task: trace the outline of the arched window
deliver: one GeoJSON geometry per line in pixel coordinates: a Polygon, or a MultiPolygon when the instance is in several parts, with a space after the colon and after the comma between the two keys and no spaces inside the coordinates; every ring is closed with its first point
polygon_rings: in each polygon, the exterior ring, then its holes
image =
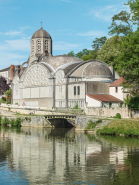
{"type": "Polygon", "coordinates": [[[41,40],[37,40],[37,53],[40,53],[41,51],[41,40]]]}
{"type": "Polygon", "coordinates": [[[44,49],[48,51],[48,40],[45,40],[44,43],[44,49]]]}
{"type": "Polygon", "coordinates": [[[31,53],[34,53],[34,40],[32,40],[31,43],[31,53]]]}

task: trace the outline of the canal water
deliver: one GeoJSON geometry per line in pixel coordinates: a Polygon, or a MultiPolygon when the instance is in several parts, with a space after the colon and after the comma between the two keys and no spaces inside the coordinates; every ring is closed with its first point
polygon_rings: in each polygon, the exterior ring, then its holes
{"type": "Polygon", "coordinates": [[[73,129],[48,129],[30,128],[12,129],[0,128],[0,185],[31,184],[39,184],[54,185],[58,184],[65,185],[80,185],[78,184],[90,185],[139,185],[139,138],[130,138],[109,136],[105,136],[86,134],[82,132],[77,132],[73,129]]]}

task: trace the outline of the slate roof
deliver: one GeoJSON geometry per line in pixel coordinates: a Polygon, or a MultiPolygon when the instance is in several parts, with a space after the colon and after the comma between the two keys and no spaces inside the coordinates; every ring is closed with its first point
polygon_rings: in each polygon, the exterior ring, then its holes
{"type": "Polygon", "coordinates": [[[83,74],[84,76],[95,77],[112,77],[112,74],[108,66],[109,65],[105,65],[107,64],[100,62],[102,61],[92,61],[94,62],[90,62],[86,68],[84,70],[83,74]]]}
{"type": "Polygon", "coordinates": [[[2,72],[7,71],[11,68],[10,67],[0,70],[0,72],[2,72]]]}
{"type": "Polygon", "coordinates": [[[59,55],[55,56],[50,56],[46,57],[44,56],[42,61],[41,59],[41,62],[45,62],[52,66],[55,70],[56,70],[62,66],[66,64],[68,65],[68,63],[75,62],[84,62],[84,61],[76,57],[66,56],[62,55],[59,55]]]}
{"type": "Polygon", "coordinates": [[[112,102],[119,103],[117,102],[121,103],[123,102],[123,101],[111,95],[107,94],[86,94],[87,96],[98,101],[103,102],[112,102]]]}
{"type": "Polygon", "coordinates": [[[38,38],[50,38],[50,37],[49,33],[42,28],[41,28],[38,30],[33,34],[31,39],[38,38]]]}
{"type": "Polygon", "coordinates": [[[124,81],[125,81],[123,77],[120,77],[119,79],[110,84],[110,87],[117,87],[121,86],[124,81]]]}

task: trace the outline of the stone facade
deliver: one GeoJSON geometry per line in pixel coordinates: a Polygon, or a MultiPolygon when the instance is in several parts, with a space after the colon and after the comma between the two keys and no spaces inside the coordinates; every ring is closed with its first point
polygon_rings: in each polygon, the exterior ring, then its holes
{"type": "Polygon", "coordinates": [[[48,32],[47,32],[41,28],[40,30],[36,31],[33,35],[31,39],[31,52],[30,56],[28,60],[28,66],[20,75],[16,74],[13,80],[12,89],[13,87],[13,104],[17,104],[24,107],[36,107],[59,108],[72,108],[76,105],[81,108],[86,108],[86,93],[92,93],[109,94],[109,84],[113,82],[119,78],[118,74],[112,69],[112,67],[101,61],[96,60],[92,60],[84,62],[80,59],[75,57],[63,56],[52,56],[52,41],[51,37],[48,32]],[[47,40],[48,44],[44,42],[47,40]],[[46,50],[49,53],[45,53],[46,50]]]}

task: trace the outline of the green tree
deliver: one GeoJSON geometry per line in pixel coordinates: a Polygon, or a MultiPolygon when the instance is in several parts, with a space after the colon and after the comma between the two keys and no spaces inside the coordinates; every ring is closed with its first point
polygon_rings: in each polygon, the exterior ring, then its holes
{"type": "Polygon", "coordinates": [[[11,88],[5,92],[6,96],[6,100],[9,105],[11,102],[12,91],[11,88]]]}
{"type": "Polygon", "coordinates": [[[83,49],[83,50],[79,52],[76,54],[74,55],[78,58],[82,58],[83,56],[90,55],[91,54],[91,50],[83,49]]]}
{"type": "Polygon", "coordinates": [[[117,61],[115,61],[116,59],[119,55],[121,51],[120,52],[120,48],[123,38],[124,37],[116,36],[118,35],[114,36],[108,39],[104,44],[101,49],[101,50],[98,51],[97,55],[97,59],[105,62],[108,64],[113,66],[116,71],[117,64],[116,66],[117,61]]]}
{"type": "Polygon", "coordinates": [[[126,5],[129,5],[132,19],[133,23],[138,25],[139,28],[139,0],[129,0],[126,5]]]}
{"type": "Polygon", "coordinates": [[[121,52],[119,54],[116,60],[117,70],[125,80],[124,84],[123,82],[123,87],[126,88],[130,89],[131,95],[135,96],[139,96],[139,59],[139,31],[137,30],[136,32],[132,33],[131,33],[127,36],[125,36],[120,46],[120,48],[121,52]]]}
{"type": "Polygon", "coordinates": [[[87,55],[84,55],[82,58],[82,60],[86,61],[89,60],[93,59],[93,55],[91,54],[87,55]]]}
{"type": "Polygon", "coordinates": [[[130,13],[129,13],[125,11],[121,11],[120,13],[113,16],[112,18],[112,22],[110,27],[108,28],[111,29],[109,32],[110,35],[119,35],[121,34],[126,35],[130,32],[132,32],[132,24],[130,16],[130,13]]]}
{"type": "Polygon", "coordinates": [[[70,51],[68,54],[63,54],[66,56],[70,56],[74,57],[75,56],[74,51],[70,51]]]}
{"type": "Polygon", "coordinates": [[[93,49],[92,54],[92,58],[95,59],[97,58],[98,51],[100,50],[105,43],[107,39],[105,36],[100,38],[95,38],[95,41],[94,39],[92,47],[93,49]]]}
{"type": "Polygon", "coordinates": [[[104,37],[99,38],[95,38],[94,42],[93,40],[93,45],[92,46],[93,50],[100,50],[102,46],[103,46],[107,39],[108,38],[104,36],[104,37]]]}

